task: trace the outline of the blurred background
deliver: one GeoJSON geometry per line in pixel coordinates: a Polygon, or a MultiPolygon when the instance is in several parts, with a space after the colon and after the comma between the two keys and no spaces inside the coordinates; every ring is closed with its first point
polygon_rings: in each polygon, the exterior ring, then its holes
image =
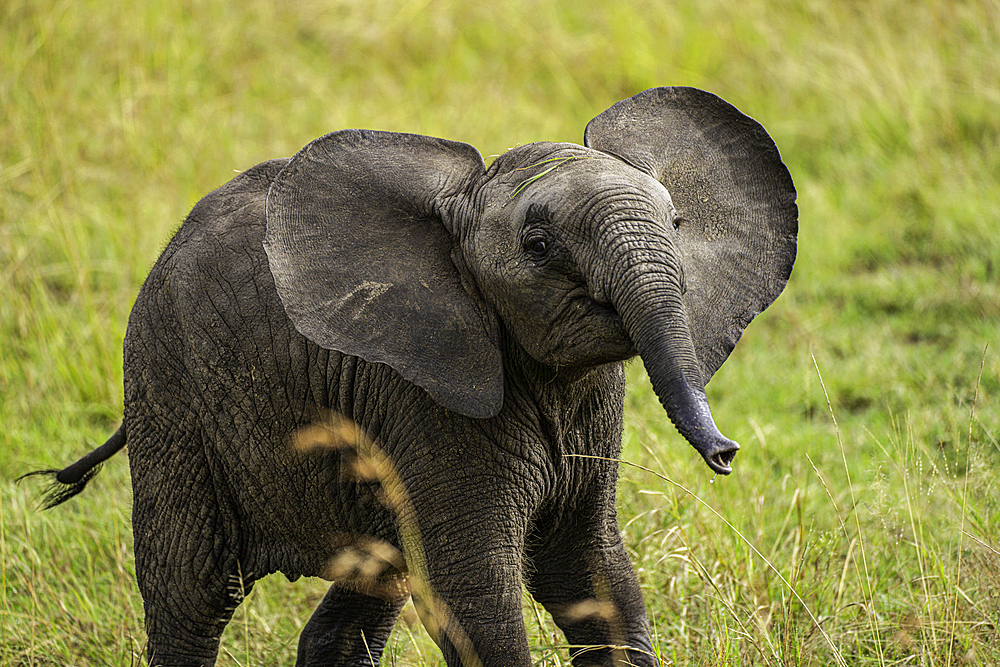
{"type": "MultiPolygon", "coordinates": [[[[988,665],[1000,663],[1000,492],[993,472],[1000,461],[1000,233],[1000,3],[995,0],[770,1],[738,0],[510,2],[335,0],[213,2],[206,0],[6,0],[0,12],[0,665],[139,664],[144,635],[132,570],[127,459],[118,455],[84,495],[49,513],[37,512],[36,488],[12,480],[31,469],[63,466],[108,437],[122,416],[121,346],[130,307],[148,269],[196,200],[240,172],[268,158],[290,155],[322,133],[352,127],[421,133],[471,143],[488,159],[518,144],[541,140],[581,142],[585,123],[618,100],[657,85],[688,85],[714,92],[763,124],[775,140],[799,190],[799,256],[786,292],[755,322],[707,389],[721,431],[744,444],[733,476],[715,481],[665,418],[638,363],[631,365],[624,458],[653,471],[621,467],[621,521],[643,585],[665,664],[745,665],[854,664],[988,665]]],[[[226,634],[220,665],[293,664],[298,630],[324,592],[322,582],[288,582],[265,580],[241,607],[226,634]]],[[[439,664],[439,656],[419,625],[403,624],[395,634],[385,664],[439,664]]],[[[538,663],[566,664],[561,636],[526,596],[538,663]]]]}

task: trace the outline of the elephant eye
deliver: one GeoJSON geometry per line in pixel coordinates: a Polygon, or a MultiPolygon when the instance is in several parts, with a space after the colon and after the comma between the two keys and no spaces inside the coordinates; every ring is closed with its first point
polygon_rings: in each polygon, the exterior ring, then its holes
{"type": "Polygon", "coordinates": [[[533,203],[528,209],[525,215],[522,240],[523,250],[532,261],[538,263],[547,259],[553,250],[553,243],[547,228],[549,224],[549,215],[546,207],[533,203]]]}
{"type": "Polygon", "coordinates": [[[549,243],[546,237],[535,234],[525,238],[523,245],[525,251],[532,260],[539,261],[545,259],[549,251],[549,243]]]}

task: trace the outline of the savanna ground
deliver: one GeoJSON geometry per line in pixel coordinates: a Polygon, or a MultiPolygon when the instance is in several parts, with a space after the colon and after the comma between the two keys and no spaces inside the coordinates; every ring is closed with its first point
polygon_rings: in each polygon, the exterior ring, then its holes
{"type": "MultiPolygon", "coordinates": [[[[115,456],[86,494],[51,512],[37,511],[37,487],[12,479],[32,469],[65,465],[110,435],[121,415],[121,343],[130,306],[148,268],[196,199],[242,170],[270,157],[291,155],[311,139],[334,129],[357,127],[415,132],[469,142],[488,156],[536,139],[581,141],[585,122],[618,100],[655,85],[690,85],[714,91],[760,121],[771,132],[797,184],[800,210],[800,256],[786,292],[751,327],[708,389],[721,430],[743,444],[733,476],[716,480],[667,422],[638,364],[631,366],[624,459],[619,487],[623,530],[642,582],[663,661],[679,665],[1000,665],[1000,408],[1000,232],[1000,4],[995,0],[840,2],[737,0],[514,2],[325,1],[5,0],[0,15],[0,665],[142,665],[142,613],[133,578],[127,457],[115,456]]],[[[297,633],[324,592],[322,581],[287,582],[276,576],[257,585],[226,632],[220,665],[292,664],[297,633]]],[[[438,665],[439,655],[419,624],[399,624],[385,664],[438,665]]],[[[547,617],[524,599],[538,663],[566,664],[563,641],[547,617]]]]}

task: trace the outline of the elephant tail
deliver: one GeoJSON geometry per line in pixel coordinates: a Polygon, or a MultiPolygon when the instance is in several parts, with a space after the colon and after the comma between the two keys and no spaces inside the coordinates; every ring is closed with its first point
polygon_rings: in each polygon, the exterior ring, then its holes
{"type": "Polygon", "coordinates": [[[103,463],[126,445],[126,434],[124,423],[105,443],[62,470],[41,470],[28,473],[18,478],[18,482],[28,477],[41,476],[49,478],[51,485],[42,497],[41,507],[47,510],[68,500],[83,491],[86,485],[99,471],[103,463]]]}

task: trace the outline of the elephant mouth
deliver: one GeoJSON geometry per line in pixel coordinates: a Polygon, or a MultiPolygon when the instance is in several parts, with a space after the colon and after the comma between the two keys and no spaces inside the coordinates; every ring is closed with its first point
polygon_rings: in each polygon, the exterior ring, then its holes
{"type": "Polygon", "coordinates": [[[598,301],[588,295],[580,297],[581,302],[590,315],[614,322],[624,331],[624,324],[619,314],[611,304],[598,301]]]}
{"type": "Polygon", "coordinates": [[[617,361],[623,361],[634,357],[637,353],[635,346],[618,311],[610,304],[599,301],[586,294],[579,298],[580,309],[585,313],[584,319],[593,322],[599,322],[601,335],[598,339],[602,341],[610,360],[617,361]]]}

